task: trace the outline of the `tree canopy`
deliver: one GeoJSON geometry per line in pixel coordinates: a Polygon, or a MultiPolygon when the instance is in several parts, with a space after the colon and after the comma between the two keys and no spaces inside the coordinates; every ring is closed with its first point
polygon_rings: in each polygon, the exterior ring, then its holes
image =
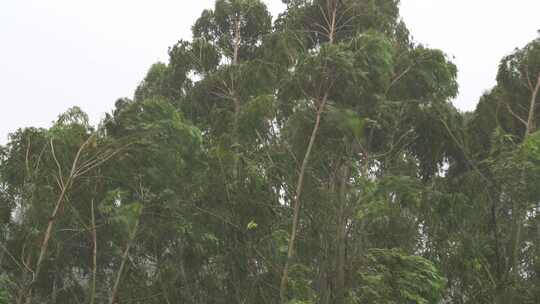
{"type": "Polygon", "coordinates": [[[496,85],[480,99],[476,111],[461,113],[450,102],[458,94],[457,67],[442,50],[429,48],[413,40],[399,13],[399,0],[284,0],[287,9],[274,20],[261,0],[217,0],[213,9],[203,11],[192,28],[193,40],[180,40],[168,49],[169,61],[153,64],[131,98],[120,98],[98,126],[90,126],[88,116],[76,106],[61,114],[50,128],[23,128],[12,133],[8,143],[0,148],[0,304],[126,303],[215,303],[347,304],[540,303],[540,141],[538,104],[540,100],[540,37],[501,59],[496,85]]]}

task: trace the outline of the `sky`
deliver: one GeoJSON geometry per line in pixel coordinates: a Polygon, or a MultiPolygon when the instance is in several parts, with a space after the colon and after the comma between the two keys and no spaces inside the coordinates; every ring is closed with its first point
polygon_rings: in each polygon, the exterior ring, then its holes
{"type": "MultiPolygon", "coordinates": [[[[213,7],[213,0],[0,0],[0,144],[5,143],[9,133],[26,126],[49,127],[59,114],[76,104],[88,113],[94,125],[112,109],[117,98],[131,96],[153,62],[167,60],[167,48],[180,39],[191,39],[191,26],[203,9],[213,7]]],[[[460,95],[453,102],[460,110],[473,110],[480,96],[494,85],[498,62],[504,56],[535,38],[540,27],[540,0],[402,0],[401,13],[415,40],[430,47],[443,49],[457,65],[459,70],[460,95]]],[[[279,0],[265,0],[274,16],[284,8],[279,0]]]]}

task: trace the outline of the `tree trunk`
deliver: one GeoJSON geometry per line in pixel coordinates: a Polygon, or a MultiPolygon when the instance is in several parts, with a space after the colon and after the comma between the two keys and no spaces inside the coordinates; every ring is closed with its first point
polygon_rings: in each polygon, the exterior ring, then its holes
{"type": "Polygon", "coordinates": [[[120,268],[119,268],[111,294],[109,302],[109,304],[115,304],[115,301],[117,297],[118,291],[122,276],[127,260],[129,256],[129,252],[134,242],[138,227],[139,223],[139,219],[137,219],[137,220],[133,229],[133,230],[130,235],[129,240],[124,251],[121,262],[120,268]]]}
{"type": "Polygon", "coordinates": [[[235,15],[234,26],[234,32],[233,53],[233,65],[237,65],[239,60],[239,50],[241,42],[241,16],[237,15],[236,17],[235,15]]]}
{"type": "MultiPolygon", "coordinates": [[[[239,171],[239,130],[239,119],[241,108],[241,103],[237,93],[234,87],[233,87],[230,93],[233,101],[234,112],[233,125],[233,150],[236,154],[234,159],[233,168],[233,178],[236,184],[238,179],[239,171]]],[[[239,63],[239,50],[241,42],[241,23],[240,16],[236,16],[234,24],[235,28],[234,29],[233,56],[232,65],[236,67],[239,63]]]]}
{"type": "Polygon", "coordinates": [[[53,284],[51,298],[51,302],[52,304],[56,304],[57,302],[57,294],[58,290],[57,283],[57,275],[56,271],[53,275],[53,284]]]}
{"type": "Polygon", "coordinates": [[[293,221],[289,240],[287,257],[282,275],[280,287],[280,298],[282,303],[286,303],[287,295],[287,289],[289,268],[294,254],[294,248],[297,230],[298,229],[300,208],[301,203],[300,199],[303,189],[305,174],[310,158],[313,147],[319,130],[322,113],[323,112],[327,101],[328,95],[325,95],[319,105],[316,115],[316,121],[311,134],[308,146],[305,153],[298,178],[293,204],[294,208],[293,213],[293,221]]]}
{"type": "Polygon", "coordinates": [[[339,180],[340,186],[338,196],[338,210],[337,233],[336,237],[337,243],[336,272],[336,284],[335,288],[336,292],[336,303],[344,303],[345,297],[345,265],[346,241],[347,221],[345,212],[347,204],[347,188],[349,176],[349,168],[347,164],[344,164],[340,169],[339,180]]]}
{"type": "MultiPolygon", "coordinates": [[[[520,212],[517,208],[512,210],[514,219],[514,231],[512,255],[512,264],[511,268],[512,274],[512,281],[516,283],[519,281],[519,271],[520,251],[521,247],[522,229],[522,221],[520,212]]],[[[517,205],[514,203],[514,207],[517,205]]]]}
{"type": "MultiPolygon", "coordinates": [[[[16,304],[22,304],[29,300],[31,298],[30,293],[30,285],[33,282],[27,283],[29,280],[29,271],[24,271],[22,275],[22,283],[18,293],[16,304]]],[[[29,255],[24,259],[23,255],[20,260],[26,260],[24,263],[25,267],[29,267],[27,266],[30,265],[31,261],[31,254],[27,254],[29,255]]]]}
{"type": "MultiPolygon", "coordinates": [[[[288,275],[290,266],[294,253],[295,240],[299,222],[299,215],[301,204],[300,198],[302,193],[306,169],[310,159],[313,146],[318,133],[322,113],[324,112],[329,93],[328,89],[318,104],[318,108],[316,114],[316,121],[311,134],[308,146],[305,153],[300,170],[297,182],[295,194],[293,201],[294,210],[293,213],[293,220],[288,247],[287,257],[282,274],[280,286],[280,299],[282,303],[287,303],[287,293],[288,275]]],[[[329,14],[328,33],[329,43],[333,45],[336,32],[337,12],[337,8],[338,0],[327,0],[327,13],[329,14]]]]}
{"type": "Polygon", "coordinates": [[[95,217],[94,201],[92,198],[91,205],[91,233],[93,246],[92,255],[92,278],[90,292],[90,304],[94,304],[95,300],[96,288],[97,266],[97,235],[95,217]]]}
{"type": "Polygon", "coordinates": [[[539,73],[536,84],[532,91],[530,104],[527,122],[527,125],[525,137],[535,132],[536,128],[535,117],[536,101],[538,94],[540,90],[540,75],[539,73]]]}
{"type": "MultiPolygon", "coordinates": [[[[300,198],[303,190],[303,185],[305,176],[305,172],[310,159],[312,150],[320,125],[321,116],[325,108],[329,92],[327,91],[319,104],[316,115],[316,121],[303,159],[298,178],[293,204],[294,208],[293,215],[293,220],[288,247],[287,257],[281,278],[280,289],[280,299],[283,304],[287,302],[287,293],[288,275],[289,269],[294,253],[295,240],[299,222],[299,215],[301,204],[300,198]]],[[[328,33],[329,43],[333,45],[336,32],[337,8],[338,0],[327,0],[327,11],[330,16],[330,22],[328,22],[328,33]]]]}

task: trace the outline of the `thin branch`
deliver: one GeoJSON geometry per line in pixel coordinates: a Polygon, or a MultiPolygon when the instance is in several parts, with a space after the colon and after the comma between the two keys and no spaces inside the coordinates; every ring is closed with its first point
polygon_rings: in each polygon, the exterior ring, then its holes
{"type": "Polygon", "coordinates": [[[415,64],[408,66],[405,70],[394,78],[391,82],[385,93],[385,95],[391,90],[393,86],[403,78],[406,74],[410,72],[410,71],[414,65],[415,64]]]}
{"type": "Polygon", "coordinates": [[[513,111],[508,103],[505,103],[505,104],[507,107],[507,109],[512,116],[513,116],[527,127],[528,125],[527,121],[526,121],[523,119],[513,111]]]}
{"type": "Polygon", "coordinates": [[[50,141],[51,153],[57,167],[58,172],[58,176],[56,177],[57,181],[58,185],[59,183],[60,188],[64,188],[65,186],[63,179],[62,167],[61,166],[56,156],[53,140],[51,137],[50,141]]]}
{"type": "Polygon", "coordinates": [[[91,201],[91,230],[93,247],[92,254],[92,276],[90,300],[90,304],[94,304],[95,300],[96,290],[97,268],[97,235],[94,204],[94,198],[91,201]]]}

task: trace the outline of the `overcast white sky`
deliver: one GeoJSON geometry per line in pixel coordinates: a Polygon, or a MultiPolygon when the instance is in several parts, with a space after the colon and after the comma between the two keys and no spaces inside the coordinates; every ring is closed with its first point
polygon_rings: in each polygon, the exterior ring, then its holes
{"type": "MultiPolygon", "coordinates": [[[[47,127],[62,112],[76,104],[87,112],[95,123],[111,110],[116,98],[130,96],[151,64],[159,60],[165,61],[167,48],[179,39],[190,39],[190,27],[203,9],[213,7],[213,0],[0,0],[0,144],[5,143],[8,133],[25,126],[47,127]]],[[[536,37],[536,32],[540,27],[540,0],[402,0],[402,15],[416,40],[435,48],[440,48],[452,56],[459,69],[460,95],[455,104],[462,110],[472,110],[481,94],[493,85],[498,62],[505,55],[536,37]]],[[[265,0],[274,14],[282,9],[281,0],[265,0]]]]}

